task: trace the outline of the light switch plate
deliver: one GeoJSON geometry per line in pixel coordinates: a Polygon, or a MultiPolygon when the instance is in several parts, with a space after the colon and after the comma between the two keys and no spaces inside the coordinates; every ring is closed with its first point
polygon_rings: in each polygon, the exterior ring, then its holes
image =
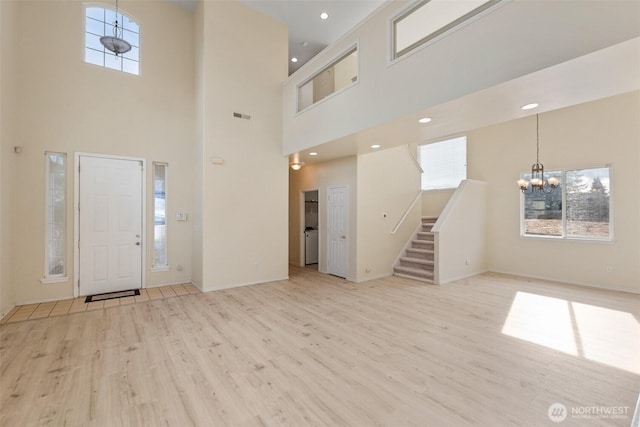
{"type": "Polygon", "coordinates": [[[187,213],[185,212],[177,212],[176,215],[176,220],[179,221],[187,221],[187,213]]]}

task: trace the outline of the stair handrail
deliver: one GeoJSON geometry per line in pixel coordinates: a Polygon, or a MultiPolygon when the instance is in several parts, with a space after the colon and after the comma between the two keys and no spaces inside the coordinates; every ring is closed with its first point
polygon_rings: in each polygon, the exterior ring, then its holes
{"type": "Polygon", "coordinates": [[[424,171],[420,163],[412,151],[409,144],[406,145],[407,151],[413,161],[414,164],[417,168],[421,175],[424,171]]]}
{"type": "Polygon", "coordinates": [[[408,216],[411,211],[417,202],[417,201],[421,199],[422,194],[422,190],[420,190],[416,195],[409,206],[405,211],[403,215],[395,226],[392,230],[390,234],[395,235],[398,230],[408,216]]]}

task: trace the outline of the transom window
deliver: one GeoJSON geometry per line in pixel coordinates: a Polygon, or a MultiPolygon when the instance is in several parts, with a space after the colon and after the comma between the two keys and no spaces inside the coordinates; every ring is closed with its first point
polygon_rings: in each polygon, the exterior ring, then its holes
{"type": "Polygon", "coordinates": [[[393,46],[392,59],[396,59],[429,42],[442,36],[501,2],[503,0],[467,0],[463,1],[441,0],[423,0],[392,21],[393,46]]]}
{"type": "Polygon", "coordinates": [[[127,16],[119,12],[117,18],[119,24],[122,28],[122,38],[131,44],[132,48],[129,52],[117,56],[104,48],[100,42],[100,38],[105,35],[109,36],[113,35],[114,23],[116,19],[116,14],[113,10],[97,7],[86,7],[85,31],[85,62],[128,73],[138,75],[139,71],[140,29],[138,24],[127,16]]]}
{"type": "MultiPolygon", "coordinates": [[[[525,193],[521,199],[521,228],[523,236],[539,236],[574,239],[603,240],[612,240],[612,228],[610,206],[611,189],[610,172],[610,167],[597,168],[561,171],[553,171],[545,173],[545,177],[556,177],[559,181],[559,185],[553,192],[547,193],[537,192],[525,193]]],[[[522,174],[525,179],[529,178],[528,174],[522,174]]]]}

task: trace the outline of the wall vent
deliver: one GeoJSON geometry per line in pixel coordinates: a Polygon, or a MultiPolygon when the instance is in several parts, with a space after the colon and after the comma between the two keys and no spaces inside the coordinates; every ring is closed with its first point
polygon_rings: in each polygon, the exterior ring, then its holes
{"type": "Polygon", "coordinates": [[[233,113],[233,117],[238,118],[249,120],[250,120],[251,116],[246,114],[243,114],[235,112],[233,113]]]}

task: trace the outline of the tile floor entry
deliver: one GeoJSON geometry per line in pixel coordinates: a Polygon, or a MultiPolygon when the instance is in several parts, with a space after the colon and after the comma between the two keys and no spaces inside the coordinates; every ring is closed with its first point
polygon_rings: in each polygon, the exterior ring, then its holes
{"type": "Polygon", "coordinates": [[[122,305],[138,303],[191,294],[196,294],[201,292],[193,283],[140,289],[140,295],[85,303],[85,297],[81,297],[73,299],[17,306],[6,315],[0,322],[0,324],[17,322],[70,314],[85,311],[97,310],[122,305]]]}

